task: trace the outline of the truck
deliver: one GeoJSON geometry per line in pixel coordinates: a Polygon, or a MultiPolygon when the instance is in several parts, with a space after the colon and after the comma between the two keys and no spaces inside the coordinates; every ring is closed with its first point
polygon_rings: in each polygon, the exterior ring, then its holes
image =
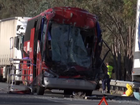
{"type": "Polygon", "coordinates": [[[47,10],[32,18],[28,20],[26,30],[24,37],[23,57],[20,61],[22,72],[22,78],[23,84],[32,87],[33,92],[37,92],[38,95],[43,95],[46,88],[47,89],[57,89],[64,90],[64,94],[69,94],[81,92],[85,93],[87,95],[91,95],[93,90],[96,89],[96,86],[100,79],[104,78],[106,66],[104,65],[103,61],[100,57],[103,42],[102,39],[101,31],[96,15],[92,14],[85,10],[79,8],[69,7],[55,7],[47,10]]]}
{"type": "MultiPolygon", "coordinates": [[[[27,19],[28,21],[29,17],[10,17],[12,18],[8,18],[0,20],[0,81],[7,82],[5,81],[9,81],[10,77],[9,75],[10,73],[17,74],[16,76],[13,76],[14,79],[16,84],[18,84],[22,82],[21,76],[18,75],[19,74],[21,74],[21,70],[19,70],[19,65],[17,64],[11,64],[11,60],[16,58],[17,59],[22,59],[22,54],[21,49],[23,46],[23,37],[25,33],[27,23],[27,19]]],[[[18,64],[18,61],[14,61],[17,62],[18,64]]]]}
{"type": "Polygon", "coordinates": [[[137,4],[136,15],[136,27],[135,36],[134,51],[133,64],[132,77],[132,81],[135,81],[140,82],[140,0],[137,0],[137,4]]]}

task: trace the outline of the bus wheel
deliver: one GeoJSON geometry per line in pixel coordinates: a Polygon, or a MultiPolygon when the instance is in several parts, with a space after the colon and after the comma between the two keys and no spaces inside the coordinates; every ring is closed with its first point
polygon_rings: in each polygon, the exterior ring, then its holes
{"type": "Polygon", "coordinates": [[[41,86],[38,86],[37,89],[37,95],[44,95],[45,88],[41,86]]]}

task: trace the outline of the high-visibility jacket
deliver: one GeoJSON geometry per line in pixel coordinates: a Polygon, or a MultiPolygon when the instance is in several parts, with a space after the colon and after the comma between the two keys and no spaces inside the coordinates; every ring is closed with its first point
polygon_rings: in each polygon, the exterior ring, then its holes
{"type": "Polygon", "coordinates": [[[110,79],[112,76],[113,67],[109,65],[107,66],[108,70],[107,73],[109,76],[110,79]]]}

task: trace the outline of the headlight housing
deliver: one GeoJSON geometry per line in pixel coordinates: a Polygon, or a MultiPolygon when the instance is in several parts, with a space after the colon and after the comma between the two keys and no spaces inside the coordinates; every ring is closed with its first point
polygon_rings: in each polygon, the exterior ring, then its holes
{"type": "Polygon", "coordinates": [[[54,77],[54,75],[46,71],[44,71],[44,77],[54,77]]]}

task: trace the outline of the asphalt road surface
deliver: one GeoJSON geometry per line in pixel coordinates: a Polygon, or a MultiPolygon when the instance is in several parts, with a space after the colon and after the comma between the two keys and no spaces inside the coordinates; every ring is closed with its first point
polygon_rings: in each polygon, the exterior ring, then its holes
{"type": "MultiPolygon", "coordinates": [[[[80,99],[64,98],[55,98],[44,96],[28,95],[18,95],[12,94],[0,93],[0,105],[98,105],[98,104],[100,100],[88,100],[80,99]]],[[[132,102],[128,101],[117,101],[107,100],[108,104],[109,105],[121,105],[119,104],[124,105],[140,105],[139,102],[135,101],[132,102]]],[[[104,105],[106,104],[101,104],[104,105]]]]}
{"type": "MultiPolygon", "coordinates": [[[[26,95],[12,94],[8,94],[6,93],[7,88],[7,84],[3,83],[0,83],[0,105],[99,105],[97,104],[101,101],[99,99],[95,99],[89,100],[81,99],[65,98],[64,98],[62,93],[56,94],[51,95],[50,93],[49,96],[46,92],[46,94],[42,96],[34,95],[26,95]]],[[[107,98],[107,101],[108,105],[121,105],[119,104],[124,105],[140,105],[140,103],[136,100],[124,100],[120,99],[116,100],[108,100],[107,98]]],[[[105,103],[100,104],[103,105],[105,105],[105,103]]]]}

